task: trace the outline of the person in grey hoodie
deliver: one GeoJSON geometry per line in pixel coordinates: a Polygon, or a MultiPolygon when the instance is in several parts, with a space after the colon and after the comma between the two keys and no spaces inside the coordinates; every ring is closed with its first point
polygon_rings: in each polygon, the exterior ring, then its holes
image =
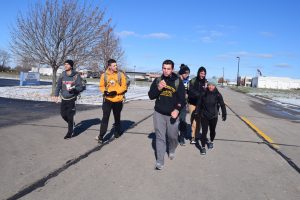
{"type": "Polygon", "coordinates": [[[64,64],[65,70],[60,76],[57,81],[57,85],[54,96],[54,100],[57,104],[58,103],[59,97],[59,94],[62,100],[61,105],[61,110],[60,112],[62,117],[68,124],[68,131],[64,138],[64,139],[68,139],[72,137],[73,132],[74,120],[74,116],[76,111],[75,104],[76,99],[77,101],[77,96],[79,95],[81,91],[83,91],[82,79],[79,73],[78,73],[73,69],[74,63],[72,60],[66,60],[64,64]]]}

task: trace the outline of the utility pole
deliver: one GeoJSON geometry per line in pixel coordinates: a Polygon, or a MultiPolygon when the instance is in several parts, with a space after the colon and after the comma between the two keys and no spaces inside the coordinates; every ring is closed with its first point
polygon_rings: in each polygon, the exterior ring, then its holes
{"type": "Polygon", "coordinates": [[[240,83],[239,82],[239,69],[240,57],[236,57],[238,60],[238,65],[237,78],[237,87],[238,87],[240,83]]]}
{"type": "Polygon", "coordinates": [[[223,68],[223,73],[222,84],[222,88],[224,85],[224,66],[223,68]]]}

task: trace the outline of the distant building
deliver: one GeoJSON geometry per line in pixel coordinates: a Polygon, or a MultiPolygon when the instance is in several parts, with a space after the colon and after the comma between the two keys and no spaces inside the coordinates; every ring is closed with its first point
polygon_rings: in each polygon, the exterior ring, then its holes
{"type": "Polygon", "coordinates": [[[242,86],[251,87],[252,79],[252,77],[246,76],[244,77],[242,77],[240,81],[240,85],[242,86]]]}
{"type": "Polygon", "coordinates": [[[268,77],[260,76],[258,77],[254,77],[252,80],[252,87],[259,88],[280,89],[296,89],[300,88],[300,79],[293,79],[286,77],[268,77]]]}
{"type": "MultiPolygon", "coordinates": [[[[39,72],[41,75],[52,76],[53,72],[53,69],[50,67],[32,67],[31,72],[39,72]]],[[[61,74],[64,70],[63,66],[62,68],[61,66],[59,69],[58,67],[57,74],[57,75],[61,74]]]]}

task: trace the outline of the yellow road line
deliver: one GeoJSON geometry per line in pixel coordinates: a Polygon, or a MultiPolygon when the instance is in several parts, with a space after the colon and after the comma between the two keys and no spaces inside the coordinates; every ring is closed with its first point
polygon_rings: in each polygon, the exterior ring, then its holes
{"type": "Polygon", "coordinates": [[[255,131],[263,138],[275,148],[277,148],[278,150],[279,146],[275,144],[274,145],[274,141],[271,138],[258,128],[251,122],[245,117],[241,116],[241,119],[255,131]]]}

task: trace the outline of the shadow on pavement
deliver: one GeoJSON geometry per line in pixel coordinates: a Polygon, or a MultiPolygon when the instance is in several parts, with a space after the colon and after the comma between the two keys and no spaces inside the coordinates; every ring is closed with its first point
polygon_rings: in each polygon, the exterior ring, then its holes
{"type": "Polygon", "coordinates": [[[151,145],[154,152],[155,158],[156,159],[157,159],[156,150],[156,143],[155,142],[156,136],[154,132],[153,132],[149,134],[148,137],[148,138],[152,140],[151,145]]]}
{"type": "Polygon", "coordinates": [[[72,137],[75,137],[86,131],[86,130],[95,125],[97,125],[101,123],[101,120],[98,118],[93,118],[95,119],[90,119],[84,120],[75,125],[74,133],[72,137]]]}

